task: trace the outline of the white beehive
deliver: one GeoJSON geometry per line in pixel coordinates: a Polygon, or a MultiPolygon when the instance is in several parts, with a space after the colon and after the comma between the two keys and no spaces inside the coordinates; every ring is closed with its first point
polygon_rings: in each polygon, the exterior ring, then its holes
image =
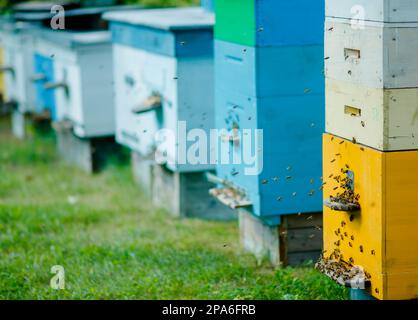
{"type": "Polygon", "coordinates": [[[215,168],[213,163],[189,163],[185,155],[192,142],[182,145],[187,137],[179,137],[179,128],[180,122],[186,121],[186,134],[195,129],[203,129],[208,135],[210,129],[214,128],[213,75],[213,14],[200,8],[184,8],[180,9],[161,9],[108,13],[104,17],[111,21],[111,29],[113,34],[114,50],[116,108],[116,138],[118,142],[128,146],[146,158],[150,156],[160,143],[159,153],[165,155],[167,165],[171,170],[180,172],[199,171],[215,168]],[[164,139],[166,143],[160,144],[164,139]]]}
{"type": "Polygon", "coordinates": [[[22,113],[33,111],[35,103],[35,91],[31,81],[33,66],[33,55],[35,40],[34,36],[36,27],[22,22],[10,22],[4,24],[1,31],[2,35],[3,60],[2,71],[4,77],[5,87],[5,101],[15,103],[18,111],[22,113]]]}
{"type": "Polygon", "coordinates": [[[331,79],[327,79],[326,90],[326,131],[333,134],[382,151],[414,150],[418,148],[418,106],[417,102],[418,88],[396,89],[382,89],[370,88],[360,85],[331,79]]]}
{"type": "Polygon", "coordinates": [[[328,78],[350,82],[374,88],[403,88],[418,87],[418,45],[418,24],[390,24],[366,22],[364,28],[352,28],[350,21],[345,19],[331,19],[327,18],[325,29],[325,70],[328,78]]]}
{"type": "Polygon", "coordinates": [[[80,137],[87,138],[114,135],[113,79],[111,38],[109,32],[105,31],[81,32],[65,32],[43,31],[39,35],[36,52],[43,56],[50,57],[53,61],[54,78],[52,82],[44,82],[44,88],[54,91],[56,106],[56,121],[68,120],[72,123],[75,134],[80,137]]]}

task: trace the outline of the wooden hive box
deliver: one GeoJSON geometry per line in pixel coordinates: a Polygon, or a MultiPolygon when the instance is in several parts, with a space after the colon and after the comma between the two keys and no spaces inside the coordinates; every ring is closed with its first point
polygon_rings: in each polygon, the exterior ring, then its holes
{"type": "Polygon", "coordinates": [[[216,0],[215,8],[216,12],[216,16],[215,39],[255,47],[262,47],[281,46],[323,44],[323,38],[324,1],[315,0],[298,0],[288,1],[266,0],[216,0]]]}
{"type": "Polygon", "coordinates": [[[418,57],[414,54],[418,49],[418,23],[391,24],[375,22],[365,22],[364,27],[358,28],[352,27],[351,20],[343,19],[327,18],[325,29],[325,73],[328,78],[350,82],[373,88],[413,88],[418,87],[418,57]]]}
{"type": "Polygon", "coordinates": [[[216,125],[219,130],[224,130],[221,136],[217,168],[217,174],[226,186],[232,186],[251,203],[254,215],[265,218],[280,215],[322,211],[321,183],[320,178],[322,174],[321,143],[324,126],[324,96],[320,94],[308,94],[297,96],[280,96],[268,98],[258,98],[237,93],[227,88],[216,90],[216,125]]]}
{"type": "Polygon", "coordinates": [[[35,91],[31,82],[31,78],[33,67],[33,55],[35,40],[36,27],[25,23],[9,22],[2,26],[3,66],[2,74],[4,78],[4,85],[5,95],[7,98],[7,102],[12,102],[16,104],[16,110],[22,113],[33,111],[35,103],[35,91]]]}
{"type": "Polygon", "coordinates": [[[418,90],[414,88],[402,89],[377,89],[337,80],[328,79],[326,86],[326,131],[349,140],[355,139],[357,142],[382,151],[418,150],[418,106],[417,102],[418,90]]]}
{"type": "Polygon", "coordinates": [[[160,131],[161,140],[168,139],[167,147],[160,152],[167,154],[167,165],[171,170],[179,172],[200,171],[215,168],[213,163],[192,164],[182,160],[181,147],[184,137],[179,136],[179,122],[186,123],[186,134],[195,129],[202,129],[209,135],[209,130],[214,128],[213,83],[213,34],[214,14],[201,8],[178,8],[176,9],[158,9],[109,14],[105,15],[106,19],[110,20],[113,37],[116,67],[115,72],[116,113],[117,123],[116,135],[119,142],[128,146],[146,158],[153,153],[158,143],[156,135],[161,128],[167,131],[160,131]],[[166,132],[173,133],[173,138],[167,138],[166,132]]]}
{"type": "Polygon", "coordinates": [[[106,31],[77,32],[69,31],[60,32],[47,30],[39,32],[35,59],[36,63],[38,80],[36,84],[38,91],[38,106],[42,108],[48,106],[54,121],[69,120],[73,127],[74,132],[78,137],[87,138],[114,135],[113,77],[111,37],[110,33],[106,31]]]}
{"type": "Polygon", "coordinates": [[[366,291],[378,299],[416,299],[418,292],[418,233],[416,232],[418,223],[418,151],[382,152],[339,138],[326,133],[323,138],[324,148],[324,200],[343,192],[335,178],[343,179],[347,173],[352,178],[354,195],[359,195],[360,210],[351,212],[333,210],[326,206],[324,208],[324,255],[333,259],[346,266],[362,266],[371,286],[366,291]]]}
{"type": "Polygon", "coordinates": [[[413,0],[326,0],[326,9],[325,13],[327,17],[332,17],[350,19],[361,19],[367,21],[387,22],[394,23],[418,22],[418,3],[413,0]]]}
{"type": "Polygon", "coordinates": [[[217,87],[224,88],[229,88],[229,90],[254,97],[274,97],[282,95],[295,95],[322,94],[324,91],[323,70],[324,65],[323,60],[323,45],[299,46],[263,47],[259,48],[215,40],[215,70],[217,87]]]}

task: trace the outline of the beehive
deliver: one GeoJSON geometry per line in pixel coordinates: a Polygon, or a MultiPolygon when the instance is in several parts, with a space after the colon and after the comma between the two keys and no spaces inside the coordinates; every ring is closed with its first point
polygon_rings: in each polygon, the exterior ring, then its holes
{"type": "Polygon", "coordinates": [[[215,39],[254,47],[303,45],[319,44],[323,42],[323,34],[321,28],[309,28],[306,26],[319,26],[323,24],[324,6],[323,1],[302,0],[286,1],[285,2],[274,0],[217,0],[215,5],[217,21],[215,29],[215,39]]]}
{"type": "Polygon", "coordinates": [[[327,18],[325,29],[325,68],[327,78],[351,82],[373,88],[409,88],[418,87],[418,57],[414,54],[418,49],[418,24],[414,23],[392,24],[373,22],[364,22],[364,27],[354,28],[351,24],[351,20],[327,18]]]}
{"type": "MultiPolygon", "coordinates": [[[[415,167],[418,162],[418,151],[381,152],[325,133],[324,138],[324,198],[327,199],[342,192],[340,184],[336,179],[343,179],[348,173],[353,181],[353,190],[358,199],[360,210],[351,212],[333,210],[327,207],[324,208],[324,244],[325,256],[329,257],[337,250],[338,260],[351,266],[363,266],[366,275],[370,281],[371,285],[366,291],[378,299],[413,299],[417,297],[418,291],[418,236],[416,229],[418,217],[418,172],[415,167]]],[[[331,258],[336,259],[335,255],[331,258]]]]}
{"type": "Polygon", "coordinates": [[[221,139],[217,170],[217,176],[239,189],[251,203],[254,215],[264,217],[305,212],[318,212],[322,210],[321,173],[322,164],[321,157],[321,137],[324,126],[324,116],[322,111],[324,103],[324,96],[320,94],[309,94],[297,96],[283,96],[268,98],[255,98],[251,96],[237,93],[225,87],[225,91],[219,88],[216,92],[217,120],[217,127],[225,129],[227,134],[234,135],[234,129],[240,132],[232,139],[221,139]],[[247,161],[250,157],[254,157],[254,164],[247,161]],[[255,130],[263,130],[259,135],[255,130]],[[234,163],[234,158],[241,160],[234,163]]]}
{"type": "Polygon", "coordinates": [[[4,84],[7,101],[15,104],[19,112],[23,113],[33,111],[35,102],[35,93],[31,81],[31,70],[33,70],[33,61],[32,56],[35,42],[34,35],[36,27],[29,24],[18,22],[9,22],[4,25],[2,30],[3,52],[3,64],[4,68],[3,72],[4,80],[4,84]]]}
{"type": "Polygon", "coordinates": [[[418,22],[418,3],[413,0],[343,0],[345,1],[337,0],[326,0],[326,17],[332,17],[350,19],[354,19],[354,23],[356,24],[360,21],[371,21],[397,23],[418,22]]]}
{"type": "MultiPolygon", "coordinates": [[[[178,133],[178,125],[180,121],[187,122],[186,134],[197,128],[204,130],[209,135],[209,130],[214,127],[213,104],[213,29],[214,18],[213,14],[201,8],[186,8],[182,9],[160,9],[107,14],[106,19],[110,20],[115,52],[116,102],[116,134],[117,140],[146,157],[156,149],[156,134],[159,129],[169,130],[174,137],[163,152],[167,152],[168,166],[171,170],[181,172],[200,171],[214,168],[214,164],[207,163],[193,164],[181,160],[181,151],[178,146],[183,142],[178,133]]],[[[163,130],[161,139],[165,139],[163,130]]],[[[191,145],[187,143],[186,149],[191,145]]]]}
{"type": "Polygon", "coordinates": [[[396,89],[382,89],[370,88],[349,82],[327,79],[326,92],[326,131],[349,140],[355,139],[357,142],[382,151],[418,150],[418,88],[396,89]]]}
{"type": "Polygon", "coordinates": [[[321,78],[324,65],[323,62],[323,45],[299,46],[259,47],[254,47],[216,40],[215,43],[215,59],[216,77],[220,88],[228,88],[232,91],[258,98],[284,96],[306,96],[310,94],[323,94],[324,90],[324,83],[321,78]]]}
{"type": "Polygon", "coordinates": [[[74,132],[78,136],[84,138],[114,135],[113,82],[111,35],[106,31],[79,32],[67,31],[59,32],[47,30],[39,31],[35,58],[37,79],[36,83],[38,100],[38,110],[45,108],[50,110],[53,121],[68,120],[72,123],[74,132]]]}

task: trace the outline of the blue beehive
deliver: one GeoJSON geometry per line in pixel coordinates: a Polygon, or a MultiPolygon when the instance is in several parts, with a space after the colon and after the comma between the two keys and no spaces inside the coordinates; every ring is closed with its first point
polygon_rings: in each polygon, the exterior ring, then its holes
{"type": "Polygon", "coordinates": [[[36,53],[34,55],[34,66],[36,74],[42,75],[42,78],[35,82],[36,92],[36,112],[49,111],[51,115],[51,119],[54,120],[56,119],[56,106],[54,93],[52,90],[48,90],[44,88],[44,83],[54,81],[54,69],[53,60],[51,56],[47,56],[36,53]]]}
{"type": "Polygon", "coordinates": [[[323,34],[324,4],[316,1],[299,1],[289,2],[245,0],[241,2],[234,0],[218,0],[217,5],[217,19],[215,49],[215,84],[216,125],[218,129],[226,129],[226,139],[222,139],[218,155],[217,175],[226,186],[233,187],[252,207],[252,213],[272,225],[280,224],[280,216],[301,213],[318,212],[322,211],[322,156],[321,151],[324,120],[323,34]],[[229,18],[233,8],[244,10],[242,20],[233,22],[228,31],[229,18]],[[244,161],[244,152],[249,158],[257,156],[255,173],[248,173],[252,164],[244,161]],[[309,9],[300,18],[300,4],[309,9]],[[255,130],[262,130],[262,137],[257,137],[255,130]]]}
{"type": "Polygon", "coordinates": [[[270,218],[279,215],[290,214],[302,212],[317,212],[322,210],[321,174],[322,170],[321,151],[321,137],[324,127],[324,94],[315,94],[295,96],[279,96],[267,98],[258,98],[234,92],[218,89],[216,93],[217,119],[217,128],[226,128],[229,133],[236,129],[240,131],[234,141],[224,139],[221,145],[218,161],[217,171],[218,177],[230,183],[245,194],[246,198],[251,201],[254,215],[266,218],[270,218]],[[246,163],[243,159],[243,145],[248,146],[251,139],[251,147],[250,154],[258,157],[254,168],[252,162],[246,163]],[[245,129],[263,129],[262,144],[256,142],[254,131],[245,133],[245,129]],[[235,155],[240,163],[234,164],[233,159],[235,155]],[[221,164],[222,157],[229,159],[221,164]],[[256,172],[260,174],[252,175],[256,172]]]}
{"type": "MultiPolygon", "coordinates": [[[[214,127],[213,96],[213,31],[214,17],[212,13],[201,8],[179,8],[177,9],[162,9],[122,12],[106,14],[105,18],[111,21],[111,29],[113,36],[115,60],[117,64],[115,71],[116,117],[116,138],[118,142],[127,146],[144,156],[152,156],[157,144],[155,134],[160,129],[168,129],[176,133],[179,121],[186,121],[188,130],[199,128],[207,132],[214,127]]],[[[172,171],[181,172],[201,171],[215,168],[214,164],[206,163],[193,164],[179,161],[181,138],[176,135],[166,152],[168,159],[167,165],[172,171]]]]}
{"type": "Polygon", "coordinates": [[[299,46],[269,47],[264,47],[260,48],[241,45],[217,40],[215,43],[215,64],[217,87],[226,88],[247,95],[258,97],[270,97],[282,95],[303,95],[308,93],[317,94],[323,94],[324,90],[324,84],[321,80],[321,74],[323,70],[323,45],[299,46]]]}

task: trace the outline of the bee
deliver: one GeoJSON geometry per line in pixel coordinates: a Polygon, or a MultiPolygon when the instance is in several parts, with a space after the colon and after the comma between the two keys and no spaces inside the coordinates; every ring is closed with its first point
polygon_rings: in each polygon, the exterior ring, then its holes
{"type": "Polygon", "coordinates": [[[371,250],[371,254],[374,255],[375,255],[375,250],[371,250]]]}
{"type": "Polygon", "coordinates": [[[335,175],[331,174],[330,173],[329,178],[331,178],[335,175]]]}
{"type": "Polygon", "coordinates": [[[262,182],[260,183],[264,184],[268,184],[268,180],[262,180],[262,182]]]}
{"type": "Polygon", "coordinates": [[[349,246],[352,247],[352,243],[350,242],[349,241],[349,246]]]}
{"type": "Polygon", "coordinates": [[[353,242],[354,240],[354,236],[352,234],[351,239],[353,242]]]}
{"type": "Polygon", "coordinates": [[[314,184],[315,182],[316,181],[312,178],[310,181],[311,184],[314,184]]]}
{"type": "Polygon", "coordinates": [[[352,138],[352,143],[357,144],[357,141],[355,137],[352,138]]]}
{"type": "Polygon", "coordinates": [[[335,159],[331,160],[331,163],[333,163],[337,160],[335,159]]]}
{"type": "Polygon", "coordinates": [[[361,244],[359,248],[361,253],[365,252],[364,251],[363,247],[361,244]]]}
{"type": "Polygon", "coordinates": [[[281,201],[283,198],[280,196],[276,198],[277,201],[281,201]]]}
{"type": "Polygon", "coordinates": [[[344,143],[346,141],[342,140],[343,141],[339,142],[340,145],[344,143]]]}
{"type": "Polygon", "coordinates": [[[313,218],[313,216],[311,215],[307,217],[307,220],[312,220],[313,218]]]}
{"type": "Polygon", "coordinates": [[[362,127],[365,127],[365,123],[366,122],[362,121],[361,122],[362,127]]]}

